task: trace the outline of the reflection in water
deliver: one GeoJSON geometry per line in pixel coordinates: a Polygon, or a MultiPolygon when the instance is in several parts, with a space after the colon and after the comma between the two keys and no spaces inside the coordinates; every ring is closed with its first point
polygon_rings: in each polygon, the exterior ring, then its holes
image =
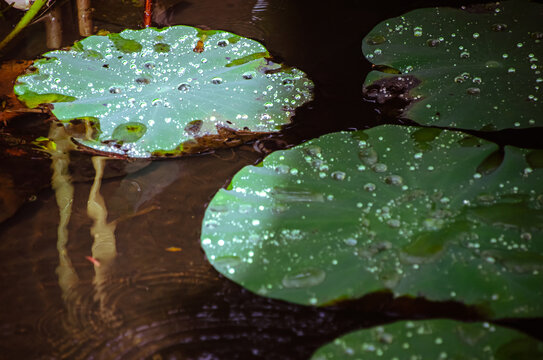
{"type": "Polygon", "coordinates": [[[268,0],[257,0],[252,10],[252,21],[256,23],[263,20],[260,16],[260,13],[265,12],[267,9],[269,5],[268,0]]]}
{"type": "MultiPolygon", "coordinates": [[[[114,194],[115,199],[114,206],[119,206],[123,207],[125,211],[139,211],[140,207],[154,198],[163,191],[181,176],[182,167],[180,162],[173,162],[165,166],[165,163],[156,162],[149,165],[144,169],[134,174],[127,175],[121,182],[119,187],[114,194]]],[[[115,210],[123,211],[119,209],[115,210]]]]}
{"type": "Polygon", "coordinates": [[[106,158],[95,156],[92,160],[96,173],[93,184],[90,191],[87,206],[87,212],[89,217],[94,220],[91,229],[91,233],[94,239],[92,246],[92,261],[94,266],[95,274],[93,283],[95,286],[96,292],[94,298],[100,305],[100,313],[103,319],[112,320],[112,314],[115,309],[109,309],[104,302],[107,297],[105,293],[105,286],[107,279],[107,274],[116,255],[116,244],[115,235],[116,221],[108,223],[107,218],[108,213],[106,207],[104,199],[100,194],[100,190],[106,158]]]}
{"type": "Polygon", "coordinates": [[[49,133],[49,137],[55,145],[51,147],[49,151],[51,156],[53,173],[51,181],[59,211],[60,218],[57,233],[57,248],[59,256],[59,264],[56,270],[58,277],[59,285],[62,290],[64,299],[67,299],[70,291],[78,282],[78,277],[74,269],[66,248],[69,237],[68,225],[71,217],[74,192],[68,168],[70,160],[69,153],[74,147],[64,130],[64,127],[60,127],[52,122],[49,133]]]}

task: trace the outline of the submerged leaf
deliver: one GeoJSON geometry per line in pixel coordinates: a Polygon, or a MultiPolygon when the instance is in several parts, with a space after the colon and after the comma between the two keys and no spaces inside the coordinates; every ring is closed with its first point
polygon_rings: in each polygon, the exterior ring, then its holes
{"type": "Polygon", "coordinates": [[[398,69],[402,75],[392,75],[387,72],[372,71],[367,76],[364,89],[366,99],[373,102],[390,116],[408,118],[421,124],[480,130],[490,123],[497,129],[543,126],[541,119],[543,96],[543,76],[541,72],[543,56],[540,27],[543,5],[526,1],[509,1],[482,7],[472,11],[441,7],[435,8],[417,9],[402,16],[381,22],[363,39],[362,50],[367,59],[376,65],[376,69],[391,68],[398,69]]]}
{"type": "Polygon", "coordinates": [[[497,149],[496,145],[479,139],[479,146],[465,146],[465,135],[445,130],[435,131],[413,127],[383,126],[362,132],[330,134],[288,150],[276,152],[268,156],[260,167],[248,166],[236,175],[228,189],[219,190],[207,209],[202,228],[202,245],[212,264],[225,276],[259,294],[303,304],[325,305],[341,299],[357,298],[375,291],[390,289],[397,295],[423,296],[432,300],[457,300],[472,305],[485,305],[494,317],[511,316],[543,316],[543,262],[543,170],[530,168],[524,159],[527,151],[506,146],[501,161],[486,165],[497,149]],[[218,261],[235,257],[236,261],[218,261]]]}
{"type": "Polygon", "coordinates": [[[313,84],[302,71],[271,62],[267,50],[258,42],[223,31],[206,31],[186,26],[176,26],[162,29],[125,30],[119,34],[89,37],[78,42],[68,51],[54,51],[44,54],[48,58],[34,62],[35,73],[18,77],[15,93],[31,108],[41,103],[54,103],[52,112],[60,121],[67,122],[73,119],[92,118],[96,121],[91,127],[101,129],[86,137],[75,137],[78,142],[97,151],[114,153],[131,157],[174,156],[184,154],[202,138],[203,147],[234,146],[259,134],[275,131],[293,116],[295,108],[311,100],[313,84]]]}

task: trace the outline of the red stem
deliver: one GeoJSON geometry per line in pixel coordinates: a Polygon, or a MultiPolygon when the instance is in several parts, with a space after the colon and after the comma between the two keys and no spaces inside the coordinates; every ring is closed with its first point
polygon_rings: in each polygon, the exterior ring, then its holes
{"type": "Polygon", "coordinates": [[[144,27],[148,27],[151,25],[152,11],[152,0],[146,0],[145,4],[144,17],[144,27]]]}

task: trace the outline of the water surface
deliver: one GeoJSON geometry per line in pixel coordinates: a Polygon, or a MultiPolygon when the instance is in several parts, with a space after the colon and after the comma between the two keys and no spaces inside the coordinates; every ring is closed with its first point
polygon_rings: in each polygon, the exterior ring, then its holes
{"type": "MultiPolygon", "coordinates": [[[[233,149],[173,160],[132,162],[119,160],[104,160],[104,176],[95,178],[101,162],[88,155],[73,152],[54,162],[38,151],[20,157],[6,152],[12,139],[29,139],[46,135],[52,130],[41,115],[29,114],[13,120],[1,133],[3,150],[0,156],[0,288],[0,359],[235,359],[239,358],[306,359],[319,346],[350,330],[385,323],[403,318],[444,317],[475,320],[478,316],[476,311],[454,303],[429,303],[423,300],[394,299],[388,294],[375,294],[361,300],[324,308],[304,307],[254,295],[220,276],[207,261],[200,247],[200,226],[206,206],[216,191],[227,184],[236,171],[261,159],[263,155],[250,144],[233,149]],[[57,174],[56,193],[50,185],[55,170],[57,174]]],[[[316,100],[299,110],[292,124],[272,140],[262,142],[257,148],[271,150],[278,146],[292,145],[333,131],[365,128],[377,124],[376,115],[361,100],[362,82],[370,67],[361,54],[361,39],[378,22],[417,7],[443,5],[443,1],[391,2],[363,5],[361,0],[339,0],[334,2],[273,0],[177,1],[158,2],[154,21],[159,26],[182,24],[226,30],[261,41],[275,57],[306,72],[316,85],[316,100]]],[[[143,8],[133,7],[130,1],[95,0],[95,23],[98,28],[116,31],[127,27],[138,28],[143,8]]],[[[36,23],[15,41],[4,58],[31,59],[46,51],[42,23],[36,23]]],[[[62,7],[64,36],[63,46],[71,44],[75,38],[76,21],[72,4],[68,0],[62,7]]],[[[536,335],[541,322],[536,319],[506,323],[536,335]]]]}

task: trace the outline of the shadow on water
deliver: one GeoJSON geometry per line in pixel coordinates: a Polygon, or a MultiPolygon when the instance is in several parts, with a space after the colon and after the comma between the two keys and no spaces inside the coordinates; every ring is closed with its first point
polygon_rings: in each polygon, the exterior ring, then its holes
{"type": "MultiPolygon", "coordinates": [[[[362,299],[323,308],[305,307],[254,295],[220,276],[207,261],[200,247],[200,228],[205,209],[212,196],[242,167],[259,161],[263,155],[250,144],[234,149],[174,160],[144,161],[100,160],[81,153],[59,151],[57,158],[29,148],[28,143],[38,136],[46,136],[55,130],[43,117],[26,115],[15,119],[1,132],[0,181],[1,186],[0,263],[0,359],[141,359],[234,359],[238,358],[305,359],[319,346],[350,330],[407,318],[444,317],[475,321],[482,316],[479,309],[468,308],[458,303],[432,303],[422,299],[394,298],[389,293],[373,294],[362,299]],[[27,150],[24,156],[8,155],[5,150],[15,145],[27,150]],[[10,139],[27,139],[22,143],[13,144],[10,139]],[[55,173],[56,179],[51,190],[51,178],[55,173]]],[[[227,30],[262,41],[276,57],[307,72],[316,85],[316,101],[298,110],[294,122],[274,139],[259,143],[268,151],[277,146],[288,146],[334,131],[369,127],[376,124],[375,116],[361,100],[362,81],[370,66],[362,57],[360,46],[362,37],[378,22],[411,9],[438,4],[427,1],[362,5],[361,1],[345,0],[326,2],[274,0],[176,1],[158,1],[154,21],[161,26],[184,24],[227,30]]],[[[139,25],[141,9],[132,5],[139,2],[95,0],[96,26],[114,31],[139,25]]],[[[44,52],[41,25],[36,23],[12,45],[9,58],[30,58],[44,52]]],[[[75,29],[72,2],[63,5],[65,24],[63,45],[70,45],[75,29]]],[[[538,330],[540,319],[501,322],[505,325],[515,327],[542,338],[538,330]]]]}

